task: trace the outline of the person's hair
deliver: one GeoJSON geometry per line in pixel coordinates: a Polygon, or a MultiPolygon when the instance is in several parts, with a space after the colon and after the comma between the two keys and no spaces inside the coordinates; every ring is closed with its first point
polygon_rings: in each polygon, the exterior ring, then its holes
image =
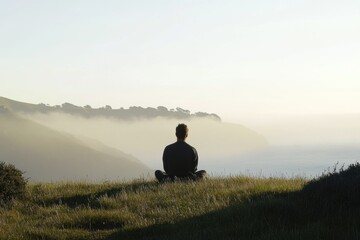
{"type": "Polygon", "coordinates": [[[184,140],[187,136],[188,130],[187,125],[186,125],[182,123],[180,125],[179,123],[177,127],[176,128],[176,134],[177,138],[184,140]]]}

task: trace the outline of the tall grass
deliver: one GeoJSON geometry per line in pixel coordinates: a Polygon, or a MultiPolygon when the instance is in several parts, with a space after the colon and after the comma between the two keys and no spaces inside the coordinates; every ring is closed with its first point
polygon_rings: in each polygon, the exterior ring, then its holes
{"type": "Polygon", "coordinates": [[[0,210],[0,239],[153,239],[337,239],[340,235],[352,240],[359,236],[359,219],[358,210],[325,215],[316,213],[312,203],[308,201],[302,190],[307,181],[303,179],[259,178],[241,176],[228,178],[216,178],[198,182],[181,182],[162,184],[152,181],[141,180],[128,183],[104,183],[100,184],[80,183],[60,183],[28,185],[27,190],[27,201],[16,201],[8,208],[0,210]]]}

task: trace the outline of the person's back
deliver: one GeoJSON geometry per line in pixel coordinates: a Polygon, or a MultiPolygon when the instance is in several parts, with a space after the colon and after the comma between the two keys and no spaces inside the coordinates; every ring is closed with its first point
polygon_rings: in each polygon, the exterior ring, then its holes
{"type": "Polygon", "coordinates": [[[158,170],[155,173],[156,178],[161,182],[168,180],[174,180],[176,177],[182,179],[192,179],[194,180],[204,178],[206,175],[206,171],[203,170],[196,172],[198,163],[198,155],[196,149],[190,145],[184,142],[188,135],[188,127],[184,124],[179,124],[176,129],[177,142],[169,145],[164,149],[163,158],[163,165],[165,172],[158,170]]]}
{"type": "Polygon", "coordinates": [[[164,151],[163,160],[164,169],[167,174],[171,176],[183,177],[187,176],[192,173],[196,173],[198,161],[198,156],[195,148],[191,146],[184,141],[179,141],[167,146],[164,151]]]}

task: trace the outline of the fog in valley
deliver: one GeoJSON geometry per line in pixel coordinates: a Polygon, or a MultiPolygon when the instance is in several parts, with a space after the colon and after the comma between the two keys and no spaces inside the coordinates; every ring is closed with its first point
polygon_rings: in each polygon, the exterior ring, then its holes
{"type": "Polygon", "coordinates": [[[360,114],[289,114],[265,115],[257,115],[245,116],[239,119],[243,124],[266,136],[267,140],[273,145],[356,145],[360,145],[360,114]]]}
{"type": "Polygon", "coordinates": [[[190,130],[188,142],[198,150],[200,157],[198,169],[205,169],[213,175],[219,175],[219,169],[227,169],[230,162],[241,166],[241,160],[239,156],[255,152],[268,147],[268,142],[262,135],[240,124],[222,122],[219,116],[202,112],[192,113],[182,108],[170,109],[164,107],[150,108],[136,107],[113,109],[109,106],[102,108],[81,107],[68,103],[57,106],[51,106],[44,104],[33,104],[20,102],[0,97],[0,127],[0,156],[4,161],[14,164],[22,170],[31,181],[86,180],[94,181],[113,180],[129,180],[144,177],[154,178],[154,169],[162,169],[162,154],[165,146],[176,141],[175,128],[179,123],[186,123],[190,130]]]}
{"type": "Polygon", "coordinates": [[[210,119],[202,118],[194,118],[186,120],[160,118],[125,121],[108,118],[85,118],[68,114],[56,113],[51,114],[42,114],[26,115],[26,117],[49,127],[55,129],[69,133],[79,138],[87,138],[96,139],[109,146],[120,149],[135,156],[152,169],[157,169],[162,168],[162,153],[165,146],[176,141],[175,128],[178,124],[183,122],[189,126],[189,135],[187,142],[192,145],[198,150],[200,158],[199,168],[205,167],[209,165],[220,165],[225,160],[241,154],[258,150],[267,146],[267,142],[264,137],[252,130],[241,125],[237,124],[224,123],[210,119]]]}
{"type": "MultiPolygon", "coordinates": [[[[253,154],[245,156],[240,156],[241,162],[245,162],[241,167],[247,170],[250,174],[254,174],[282,176],[290,177],[298,175],[308,177],[316,176],[336,166],[340,167],[360,160],[360,114],[276,114],[266,114],[262,115],[252,115],[244,116],[239,120],[245,125],[265,136],[270,146],[253,154]]],[[[232,164],[228,167],[235,169],[236,164],[232,164]]]]}
{"type": "Polygon", "coordinates": [[[0,157],[5,161],[14,164],[22,170],[31,181],[88,180],[92,181],[115,180],[129,180],[142,177],[153,178],[154,169],[162,169],[162,156],[164,147],[176,141],[175,128],[180,122],[189,126],[189,135],[187,142],[196,148],[199,154],[199,162],[198,169],[205,169],[213,176],[224,176],[244,174],[259,176],[274,176],[291,177],[295,176],[312,177],[335,165],[347,165],[360,160],[360,114],[308,115],[244,115],[237,119],[228,122],[217,115],[200,112],[192,114],[190,111],[179,108],[169,110],[165,107],[149,108],[136,107],[113,109],[109,106],[101,108],[81,107],[68,103],[57,106],[24,103],[0,97],[0,157]]]}
{"type": "Polygon", "coordinates": [[[325,170],[339,162],[339,165],[352,163],[360,159],[360,120],[359,115],[283,115],[245,116],[239,120],[241,124],[234,124],[206,119],[193,118],[185,120],[161,118],[125,121],[102,117],[94,118],[86,118],[68,114],[54,113],[50,114],[27,114],[26,117],[54,129],[69,133],[79,138],[95,139],[109,146],[133,155],[151,169],[162,169],[162,152],[165,146],[175,141],[175,128],[178,123],[185,122],[189,128],[189,135],[187,142],[197,148],[199,155],[199,169],[206,169],[213,175],[218,176],[244,174],[268,176],[283,176],[287,177],[300,176],[310,177],[321,174],[325,170]]]}

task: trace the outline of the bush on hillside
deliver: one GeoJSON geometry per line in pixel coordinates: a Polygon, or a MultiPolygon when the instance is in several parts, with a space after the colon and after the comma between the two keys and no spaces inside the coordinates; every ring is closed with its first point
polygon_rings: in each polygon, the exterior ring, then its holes
{"type": "Polygon", "coordinates": [[[0,205],[3,206],[11,201],[11,200],[16,199],[23,198],[25,194],[25,188],[27,181],[23,176],[22,177],[23,172],[15,168],[15,166],[11,164],[7,164],[3,162],[0,162],[0,205]]]}
{"type": "Polygon", "coordinates": [[[305,186],[302,192],[304,193],[307,199],[317,201],[321,207],[327,207],[338,208],[360,206],[360,163],[356,162],[356,163],[350,165],[345,170],[343,166],[338,169],[337,164],[333,169],[328,171],[324,173],[319,177],[312,180],[305,186]]]}

